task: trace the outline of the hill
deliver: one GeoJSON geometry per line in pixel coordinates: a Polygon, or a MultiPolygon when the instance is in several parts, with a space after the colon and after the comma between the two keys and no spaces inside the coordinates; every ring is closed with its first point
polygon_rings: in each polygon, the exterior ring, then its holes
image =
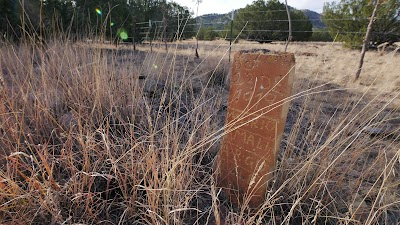
{"type": "Polygon", "coordinates": [[[326,24],[322,22],[322,15],[316,12],[306,9],[305,10],[301,10],[311,21],[312,25],[313,23],[313,28],[316,29],[326,28],[326,24]]]}
{"type": "Polygon", "coordinates": [[[219,14],[215,14],[206,14],[198,17],[196,20],[198,19],[199,23],[201,20],[202,25],[206,27],[211,27],[215,29],[216,30],[220,30],[224,29],[225,25],[229,23],[231,19],[231,13],[219,14]]]}

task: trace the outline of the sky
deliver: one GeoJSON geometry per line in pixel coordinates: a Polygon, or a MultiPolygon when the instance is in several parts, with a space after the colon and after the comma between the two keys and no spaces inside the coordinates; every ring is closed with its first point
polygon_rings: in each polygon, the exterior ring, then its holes
{"type": "MultiPolygon", "coordinates": [[[[212,13],[218,13],[220,14],[230,12],[234,9],[244,8],[247,4],[251,4],[254,0],[202,0],[202,2],[199,6],[199,15],[207,14],[212,13]]],[[[323,9],[324,2],[333,2],[331,1],[339,2],[339,0],[288,0],[288,5],[298,9],[307,9],[321,13],[323,9]]],[[[183,6],[187,6],[196,16],[196,0],[172,0],[183,6]]],[[[284,3],[284,0],[280,0],[280,2],[284,3]]]]}

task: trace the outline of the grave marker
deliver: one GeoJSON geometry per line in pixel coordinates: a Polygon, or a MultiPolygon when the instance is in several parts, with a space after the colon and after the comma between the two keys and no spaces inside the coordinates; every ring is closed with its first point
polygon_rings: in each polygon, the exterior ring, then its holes
{"type": "Polygon", "coordinates": [[[267,50],[252,50],[250,51],[241,51],[235,54],[233,64],[228,109],[226,122],[227,126],[218,161],[219,176],[218,183],[233,203],[242,204],[247,199],[251,208],[258,208],[264,201],[267,181],[272,177],[272,173],[275,167],[281,139],[285,125],[289,104],[285,99],[291,95],[294,72],[295,59],[293,53],[285,53],[271,52],[267,50]]]}

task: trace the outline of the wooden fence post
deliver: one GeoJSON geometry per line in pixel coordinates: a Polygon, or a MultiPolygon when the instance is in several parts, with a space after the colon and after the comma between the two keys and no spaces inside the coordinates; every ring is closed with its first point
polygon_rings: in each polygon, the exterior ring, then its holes
{"type": "Polygon", "coordinates": [[[286,100],[291,94],[294,72],[295,59],[293,53],[280,53],[267,50],[251,50],[249,51],[241,51],[235,54],[233,64],[228,109],[226,123],[226,128],[217,164],[219,186],[223,188],[224,193],[229,197],[232,203],[239,204],[248,203],[251,208],[258,208],[264,201],[264,197],[267,190],[267,183],[271,178],[276,165],[276,161],[290,103],[286,100]]]}

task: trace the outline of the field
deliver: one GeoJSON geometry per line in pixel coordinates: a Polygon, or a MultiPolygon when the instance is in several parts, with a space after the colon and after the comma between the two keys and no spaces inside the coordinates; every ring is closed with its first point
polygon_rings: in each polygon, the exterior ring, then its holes
{"type": "MultiPolygon", "coordinates": [[[[0,44],[0,183],[0,224],[332,224],[400,224],[400,75],[399,70],[400,56],[399,52],[386,52],[382,55],[372,51],[368,52],[360,80],[354,81],[359,55],[358,51],[345,49],[338,43],[291,43],[288,50],[296,55],[296,75],[290,108],[274,178],[266,185],[268,193],[261,208],[251,209],[245,204],[238,206],[229,203],[217,183],[213,167],[225,130],[225,119],[228,102],[230,74],[228,43],[223,41],[199,42],[200,59],[194,58],[193,40],[170,43],[167,52],[163,43],[153,43],[152,53],[148,44],[138,46],[136,51],[129,45],[116,46],[83,42],[76,43],[61,40],[42,46],[35,44],[0,44]]],[[[240,41],[232,47],[233,53],[242,49],[261,48],[283,51],[284,43],[260,44],[240,41]]]]}

